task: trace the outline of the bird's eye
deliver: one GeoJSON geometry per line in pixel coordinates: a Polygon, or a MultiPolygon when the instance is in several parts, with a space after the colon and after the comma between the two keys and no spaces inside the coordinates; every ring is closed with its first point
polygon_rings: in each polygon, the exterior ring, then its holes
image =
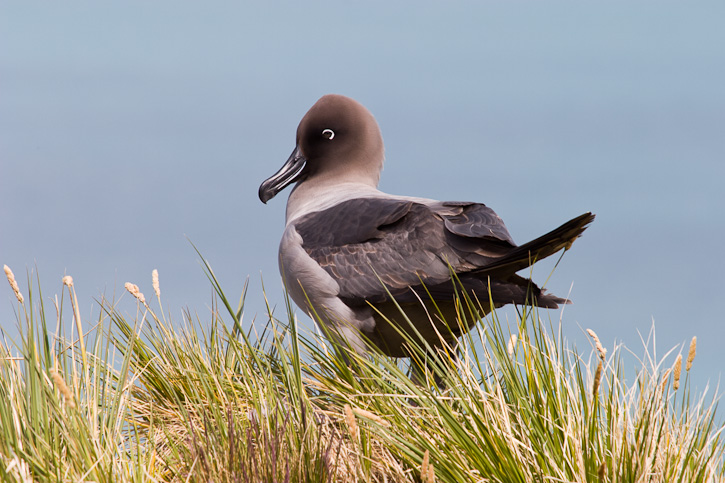
{"type": "Polygon", "coordinates": [[[335,132],[330,129],[326,129],[322,131],[322,135],[326,138],[330,140],[332,140],[335,136],[335,132]]]}

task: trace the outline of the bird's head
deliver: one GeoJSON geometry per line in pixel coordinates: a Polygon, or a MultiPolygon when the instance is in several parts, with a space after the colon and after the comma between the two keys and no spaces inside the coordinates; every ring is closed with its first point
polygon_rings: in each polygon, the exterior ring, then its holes
{"type": "Polygon", "coordinates": [[[337,182],[357,182],[377,186],[384,157],[384,150],[381,132],[375,119],[367,109],[356,101],[345,96],[330,94],[319,99],[305,115],[298,126],[295,149],[280,170],[262,183],[259,189],[260,200],[265,203],[291,183],[315,179],[337,182]]]}

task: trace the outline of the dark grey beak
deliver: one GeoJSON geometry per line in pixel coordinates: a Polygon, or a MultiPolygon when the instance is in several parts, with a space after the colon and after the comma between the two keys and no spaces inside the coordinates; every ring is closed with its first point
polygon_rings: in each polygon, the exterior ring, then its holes
{"type": "Polygon", "coordinates": [[[288,159],[278,172],[263,182],[259,189],[259,197],[262,202],[266,204],[271,199],[286,187],[300,178],[301,172],[304,167],[307,160],[301,155],[299,147],[296,147],[288,159]]]}

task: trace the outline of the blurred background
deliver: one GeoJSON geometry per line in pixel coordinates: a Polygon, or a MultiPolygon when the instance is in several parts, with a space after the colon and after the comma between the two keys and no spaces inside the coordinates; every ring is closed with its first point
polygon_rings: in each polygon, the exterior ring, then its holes
{"type": "MultiPolygon", "coordinates": [[[[236,300],[249,277],[244,326],[267,321],[261,283],[276,314],[284,315],[283,292],[277,266],[277,247],[283,228],[286,191],[265,206],[256,198],[259,184],[278,169],[293,149],[297,124],[309,107],[324,93],[341,93],[359,100],[377,116],[386,144],[386,164],[380,188],[390,193],[486,203],[504,219],[515,240],[521,244],[588,210],[597,213],[597,220],[565,256],[545,286],[575,302],[562,311],[541,311],[545,320],[562,321],[565,336],[588,354],[590,343],[583,329],[594,329],[608,349],[621,342],[638,355],[654,324],[658,356],[698,336],[698,353],[693,372],[697,387],[718,382],[725,364],[722,278],[725,231],[725,2],[608,2],[604,4],[565,2],[356,2],[348,5],[332,2],[276,3],[137,1],[110,4],[89,1],[68,3],[0,2],[0,264],[10,265],[27,297],[28,275],[39,276],[47,308],[66,274],[73,277],[88,330],[99,312],[93,299],[116,296],[121,311],[134,315],[136,304],[122,286],[133,281],[152,299],[151,271],[158,268],[164,307],[178,323],[185,307],[207,322],[213,293],[190,241],[207,257],[229,297],[236,300]]],[[[17,338],[17,303],[9,287],[0,282],[0,326],[7,339],[17,338]]],[[[553,269],[555,258],[536,265],[532,277],[542,284],[553,269]]],[[[498,314],[514,322],[516,311],[510,306],[498,314]]]]}

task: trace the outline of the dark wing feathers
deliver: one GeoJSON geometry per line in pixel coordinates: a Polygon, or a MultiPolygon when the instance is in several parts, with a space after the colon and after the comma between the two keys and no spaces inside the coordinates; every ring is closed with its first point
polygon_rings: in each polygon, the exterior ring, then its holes
{"type": "Polygon", "coordinates": [[[413,202],[405,201],[396,202],[376,203],[372,210],[368,199],[354,199],[320,212],[313,213],[304,217],[300,222],[296,223],[297,232],[303,237],[303,242],[306,247],[323,247],[340,246],[363,243],[381,237],[379,227],[393,224],[401,219],[409,212],[413,202]]]}
{"type": "Polygon", "coordinates": [[[302,239],[304,249],[340,286],[340,298],[350,305],[385,302],[390,298],[381,284],[398,300],[414,297],[411,287],[419,294],[425,294],[421,281],[434,297],[450,297],[454,288],[450,280],[450,266],[458,275],[465,288],[477,291],[487,286],[489,277],[496,276],[490,287],[496,299],[505,302],[523,302],[521,294],[534,289],[533,295],[549,299],[549,305],[565,301],[549,295],[543,295],[536,285],[531,288],[527,279],[516,276],[515,272],[530,265],[534,261],[549,256],[574,241],[594,218],[591,214],[582,215],[547,234],[519,247],[515,245],[502,220],[489,208],[481,204],[447,202],[429,206],[411,201],[369,198],[346,201],[326,210],[306,215],[294,224],[302,239]]]}
{"type": "Polygon", "coordinates": [[[516,246],[503,221],[493,210],[482,204],[476,203],[444,202],[441,206],[450,207],[460,207],[461,210],[459,214],[445,217],[445,226],[453,234],[465,237],[474,238],[485,238],[494,242],[502,242],[510,246],[516,246]]]}
{"type": "MultiPolygon", "coordinates": [[[[381,280],[393,295],[398,295],[408,290],[408,286],[420,284],[421,279],[426,282],[441,283],[449,277],[448,265],[439,257],[446,251],[443,221],[423,205],[407,201],[376,199],[356,199],[345,202],[323,211],[304,216],[294,224],[303,241],[303,247],[310,256],[339,283],[341,298],[364,299],[372,302],[386,300],[388,296],[381,285],[381,280]]],[[[452,250],[448,249],[451,257],[455,258],[452,250]]]]}

